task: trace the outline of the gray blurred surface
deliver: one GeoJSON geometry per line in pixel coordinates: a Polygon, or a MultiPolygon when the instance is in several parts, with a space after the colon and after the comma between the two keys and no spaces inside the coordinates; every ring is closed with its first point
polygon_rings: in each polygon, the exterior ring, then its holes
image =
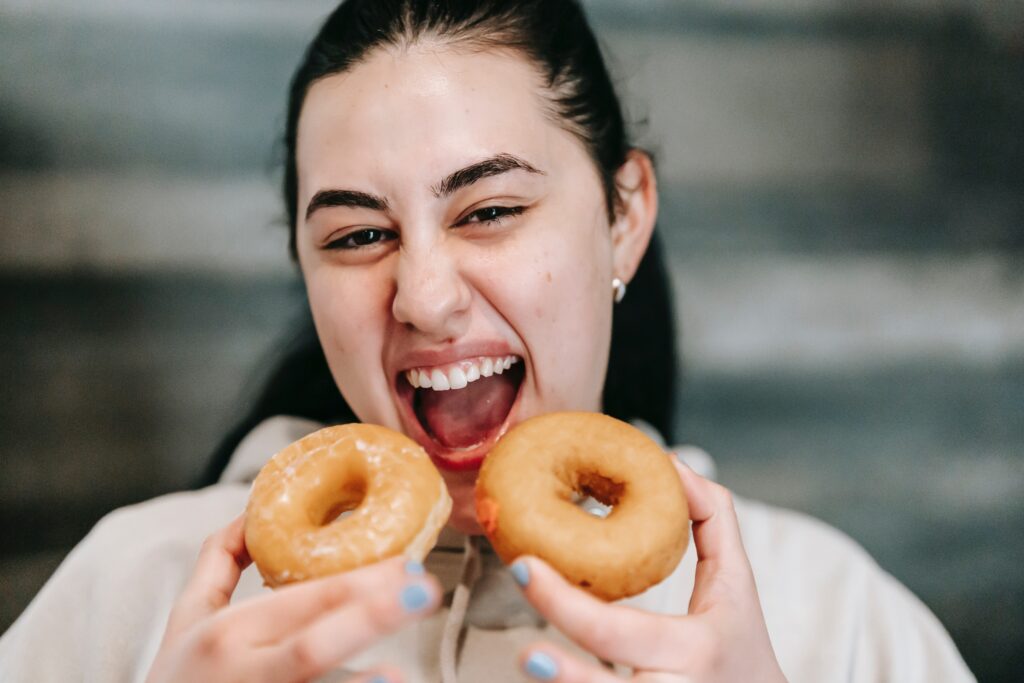
{"type": "MultiPolygon", "coordinates": [[[[739,493],[814,514],[850,534],[937,613],[982,681],[1020,680],[1024,620],[1024,226],[1024,10],[1018,2],[849,2],[806,0],[678,3],[673,2],[589,2],[644,144],[657,153],[663,195],[660,228],[668,245],[680,320],[685,386],[676,412],[680,436],[714,455],[723,481],[739,493]]],[[[245,407],[276,345],[304,305],[285,253],[272,165],[288,75],[328,3],[2,0],[0,6],[0,371],[5,381],[0,397],[0,584],[0,628],[7,627],[73,544],[109,509],[191,485],[218,440],[245,407]]]]}

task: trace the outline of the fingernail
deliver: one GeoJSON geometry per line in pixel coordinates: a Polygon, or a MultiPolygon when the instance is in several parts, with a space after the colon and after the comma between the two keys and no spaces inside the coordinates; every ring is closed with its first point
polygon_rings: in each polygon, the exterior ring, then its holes
{"type": "Polygon", "coordinates": [[[510,566],[510,572],[517,584],[521,587],[526,587],[528,584],[530,579],[528,567],[525,562],[517,561],[510,566]]]}
{"type": "Polygon", "coordinates": [[[368,683],[391,683],[389,679],[381,675],[377,675],[372,678],[368,683]]]}
{"type": "Polygon", "coordinates": [[[422,585],[416,584],[411,584],[403,588],[400,594],[400,602],[403,608],[407,612],[415,612],[420,610],[426,606],[430,601],[430,597],[427,591],[422,585]]]}
{"type": "Polygon", "coordinates": [[[404,566],[406,573],[410,575],[421,576],[425,574],[425,569],[422,563],[415,560],[408,560],[404,566]]]}
{"type": "Polygon", "coordinates": [[[558,666],[554,659],[545,653],[541,652],[532,652],[528,658],[525,665],[525,670],[527,674],[534,678],[539,680],[550,681],[555,679],[558,674],[558,666]]]}

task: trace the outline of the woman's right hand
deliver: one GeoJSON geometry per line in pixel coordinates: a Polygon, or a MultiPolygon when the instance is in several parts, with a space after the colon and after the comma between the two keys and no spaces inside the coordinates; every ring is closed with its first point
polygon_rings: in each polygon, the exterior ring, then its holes
{"type": "MultiPolygon", "coordinates": [[[[228,605],[243,569],[251,562],[246,551],[243,531],[244,517],[240,517],[205,540],[195,570],[171,612],[162,642],[146,683],[166,683],[182,681],[213,681],[280,682],[307,681],[323,674],[382,637],[435,611],[440,601],[440,587],[436,579],[423,573],[422,566],[395,558],[339,575],[294,585],[233,605],[228,605]]],[[[352,681],[384,680],[399,683],[402,674],[391,666],[370,671],[352,681]]]]}

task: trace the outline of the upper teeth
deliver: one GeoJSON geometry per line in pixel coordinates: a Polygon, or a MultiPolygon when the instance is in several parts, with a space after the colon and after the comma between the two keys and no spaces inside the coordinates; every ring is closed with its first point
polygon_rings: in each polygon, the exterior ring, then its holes
{"type": "Polygon", "coordinates": [[[443,391],[463,388],[482,377],[488,377],[494,374],[500,374],[521,359],[516,356],[509,355],[500,357],[481,357],[459,361],[450,365],[433,367],[413,368],[406,371],[405,375],[409,383],[415,388],[430,388],[436,391],[443,391]]]}

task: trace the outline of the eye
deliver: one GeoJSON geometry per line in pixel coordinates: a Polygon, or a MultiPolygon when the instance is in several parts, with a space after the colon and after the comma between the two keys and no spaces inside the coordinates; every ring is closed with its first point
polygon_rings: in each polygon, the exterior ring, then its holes
{"type": "Polygon", "coordinates": [[[396,236],[392,232],[376,228],[365,228],[348,233],[337,239],[330,241],[324,245],[324,249],[339,250],[349,250],[369,247],[381,242],[392,241],[396,236]]]}
{"type": "Polygon", "coordinates": [[[495,206],[490,206],[473,211],[455,224],[457,226],[461,226],[473,223],[490,224],[500,224],[502,218],[516,216],[522,214],[526,209],[526,207],[518,206],[513,207],[495,206]]]}

